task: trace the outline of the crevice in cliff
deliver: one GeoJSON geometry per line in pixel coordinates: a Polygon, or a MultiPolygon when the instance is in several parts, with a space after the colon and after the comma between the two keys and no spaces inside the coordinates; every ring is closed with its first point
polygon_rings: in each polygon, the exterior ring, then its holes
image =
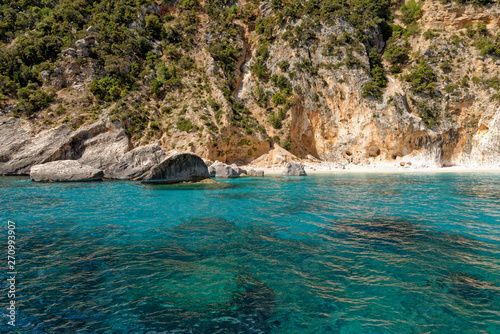
{"type": "Polygon", "coordinates": [[[247,28],[243,25],[237,23],[240,30],[241,37],[243,44],[243,50],[242,55],[238,61],[236,65],[236,76],[237,78],[236,87],[232,95],[234,97],[236,97],[241,88],[244,77],[246,75],[245,64],[251,60],[252,53],[250,44],[248,42],[248,32],[247,28]]]}

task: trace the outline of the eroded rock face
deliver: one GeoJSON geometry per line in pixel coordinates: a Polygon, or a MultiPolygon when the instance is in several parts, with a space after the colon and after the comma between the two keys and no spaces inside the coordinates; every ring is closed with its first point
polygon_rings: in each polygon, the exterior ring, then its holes
{"type": "Polygon", "coordinates": [[[33,181],[40,182],[81,182],[100,181],[103,177],[103,171],[99,170],[87,165],[83,165],[77,161],[73,160],[64,160],[60,161],[55,161],[33,166],[30,172],[30,177],[33,181]]]}
{"type": "Polygon", "coordinates": [[[71,135],[71,137],[59,151],[59,155],[56,160],[77,160],[83,164],[86,164],[98,169],[104,170],[119,161],[124,154],[130,150],[129,141],[123,129],[112,126],[102,122],[98,122],[86,127],[78,130],[71,135]]]}
{"type": "Polygon", "coordinates": [[[41,132],[35,136],[31,136],[32,128],[29,122],[16,118],[5,118],[0,123],[0,153],[0,175],[28,175],[32,166],[59,159],[53,157],[57,157],[59,149],[65,144],[70,136],[71,131],[68,127],[64,126],[41,132]]]}
{"type": "Polygon", "coordinates": [[[156,166],[151,169],[142,180],[143,183],[168,183],[191,182],[201,181],[210,177],[207,166],[198,155],[191,153],[180,153],[175,151],[168,154],[164,160],[156,166]]]}
{"type": "Polygon", "coordinates": [[[244,169],[240,167],[235,164],[231,164],[231,166],[230,167],[235,170],[238,175],[246,175],[247,173],[248,172],[244,169]]]}
{"type": "Polygon", "coordinates": [[[285,167],[285,168],[282,173],[283,175],[288,176],[307,176],[307,174],[305,171],[303,164],[299,162],[289,162],[285,167]]]}
{"type": "Polygon", "coordinates": [[[123,129],[101,122],[96,123],[73,132],[69,127],[65,125],[41,132],[33,137],[32,133],[33,129],[29,122],[15,118],[6,118],[0,121],[0,140],[2,144],[0,148],[0,175],[28,175],[32,166],[58,160],[77,160],[81,163],[102,170],[118,162],[121,157],[129,150],[129,141],[123,129]]]}
{"type": "Polygon", "coordinates": [[[494,118],[489,125],[489,130],[484,136],[479,136],[478,144],[472,151],[472,157],[475,164],[479,166],[496,167],[500,167],[500,108],[496,114],[494,118]]]}
{"type": "Polygon", "coordinates": [[[107,178],[123,180],[141,180],[149,170],[160,163],[167,156],[160,146],[157,143],[139,147],[138,147],[128,152],[120,159],[118,163],[112,165],[105,170],[105,177],[107,178]]]}

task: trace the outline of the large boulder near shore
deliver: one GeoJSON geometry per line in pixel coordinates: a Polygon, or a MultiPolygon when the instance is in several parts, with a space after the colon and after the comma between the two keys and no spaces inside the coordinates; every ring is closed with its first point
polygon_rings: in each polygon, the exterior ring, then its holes
{"type": "Polygon", "coordinates": [[[238,173],[238,175],[247,175],[247,171],[244,169],[240,167],[235,164],[232,164],[230,167],[238,173]]]}
{"type": "Polygon", "coordinates": [[[307,176],[307,174],[305,171],[304,166],[302,163],[298,162],[288,162],[285,167],[285,168],[282,173],[283,175],[288,176],[307,176]]]}
{"type": "Polygon", "coordinates": [[[122,180],[141,180],[152,168],[156,166],[165,159],[167,155],[157,143],[138,147],[126,153],[120,160],[120,161],[106,169],[104,173],[106,178],[122,180]]]}
{"type": "Polygon", "coordinates": [[[220,162],[215,163],[209,167],[209,172],[211,177],[222,178],[237,178],[241,175],[240,174],[230,166],[220,162]]]}
{"type": "Polygon", "coordinates": [[[149,171],[142,180],[143,183],[168,183],[191,182],[195,182],[210,178],[207,166],[204,162],[198,155],[191,153],[180,153],[175,151],[169,153],[163,161],[149,171]]]}
{"type": "Polygon", "coordinates": [[[248,176],[257,177],[264,177],[264,171],[262,170],[256,170],[249,168],[251,169],[247,169],[247,174],[248,176]]]}
{"type": "Polygon", "coordinates": [[[30,171],[30,177],[33,181],[40,182],[79,182],[100,181],[103,177],[103,171],[99,170],[87,165],[83,165],[77,161],[73,160],[61,160],[33,166],[30,171]]]}
{"type": "Polygon", "coordinates": [[[122,156],[129,150],[129,141],[123,129],[103,122],[98,122],[74,131],[69,126],[64,125],[48,130],[42,131],[35,135],[35,130],[29,122],[18,118],[5,118],[0,121],[0,166],[0,175],[28,175],[32,166],[58,160],[77,160],[84,165],[88,165],[100,170],[104,170],[111,165],[117,163],[122,156]]]}

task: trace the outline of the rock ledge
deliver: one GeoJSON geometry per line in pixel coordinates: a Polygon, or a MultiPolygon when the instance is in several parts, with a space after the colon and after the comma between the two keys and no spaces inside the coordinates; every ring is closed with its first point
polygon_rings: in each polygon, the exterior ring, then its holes
{"type": "Polygon", "coordinates": [[[61,160],[33,166],[30,171],[30,177],[33,181],[40,182],[81,182],[100,181],[103,177],[103,171],[99,170],[87,165],[83,165],[77,161],[73,160],[61,160]]]}

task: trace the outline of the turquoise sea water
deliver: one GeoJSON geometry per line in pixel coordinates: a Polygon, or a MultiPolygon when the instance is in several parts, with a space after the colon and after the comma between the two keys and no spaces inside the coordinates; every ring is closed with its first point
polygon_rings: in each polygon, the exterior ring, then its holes
{"type": "MultiPolygon", "coordinates": [[[[17,226],[18,316],[13,330],[2,317],[0,332],[27,333],[471,333],[500,333],[500,174],[447,174],[346,174],[291,178],[273,177],[232,180],[216,185],[147,186],[133,182],[107,182],[82,184],[36,184],[25,178],[0,178],[0,218],[2,222],[1,247],[7,252],[7,219],[15,221],[17,226]]],[[[2,293],[0,309],[6,314],[7,296],[2,293]]]]}

